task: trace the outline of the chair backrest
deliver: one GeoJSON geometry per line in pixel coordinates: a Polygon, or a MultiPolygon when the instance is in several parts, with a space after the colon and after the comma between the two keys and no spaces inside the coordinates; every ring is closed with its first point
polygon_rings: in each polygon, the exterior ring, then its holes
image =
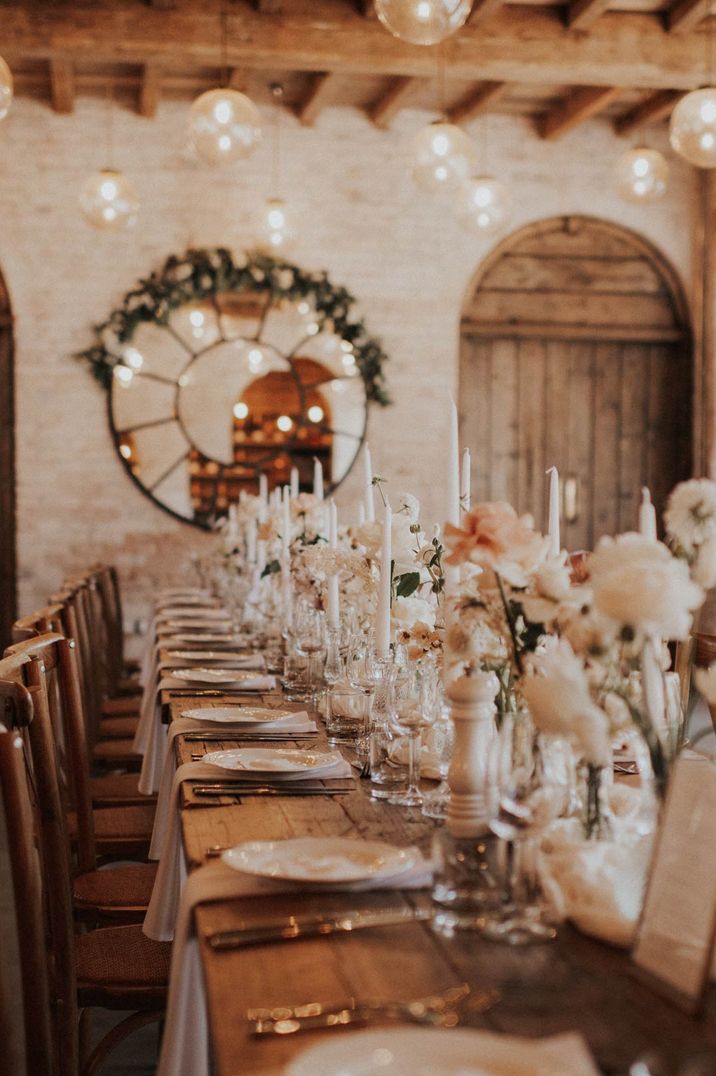
{"type": "MultiPolygon", "coordinates": [[[[16,871],[24,908],[27,892],[32,894],[36,909],[38,878],[41,886],[43,917],[42,961],[47,973],[50,1019],[53,1032],[54,1066],[39,1066],[31,1071],[56,1073],[60,1076],[76,1076],[78,1061],[77,987],[73,937],[73,914],[70,881],[69,848],[65,814],[58,781],[56,752],[51,723],[43,658],[15,652],[0,659],[0,697],[3,701],[4,726],[30,749],[22,751],[23,767],[18,767],[18,754],[13,754],[6,739],[0,764],[8,768],[2,771],[2,794],[6,812],[12,813],[13,833],[18,826],[18,837],[12,846],[13,879],[16,871]],[[40,870],[33,869],[33,845],[39,853],[40,870]]],[[[38,973],[36,943],[28,941],[31,952],[26,965],[23,957],[23,974],[27,966],[27,981],[32,984],[38,973]]],[[[47,636],[56,646],[67,641],[59,637],[47,636]]],[[[35,1037],[34,1014],[27,1042],[35,1037]]]]}
{"type": "Polygon", "coordinates": [[[32,810],[27,794],[27,785],[23,755],[24,743],[18,732],[32,717],[32,701],[23,683],[0,682],[0,954],[0,1040],[5,1071],[22,1076],[55,1072],[50,1011],[50,986],[46,953],[41,871],[34,833],[32,810]]]}
{"type": "Polygon", "coordinates": [[[78,873],[93,870],[97,865],[92,802],[89,782],[90,764],[82,695],[80,688],[76,641],[57,634],[45,634],[14,644],[6,651],[6,656],[17,656],[35,660],[47,703],[48,715],[55,741],[57,773],[61,799],[67,809],[74,809],[76,816],[76,862],[78,873]]]}

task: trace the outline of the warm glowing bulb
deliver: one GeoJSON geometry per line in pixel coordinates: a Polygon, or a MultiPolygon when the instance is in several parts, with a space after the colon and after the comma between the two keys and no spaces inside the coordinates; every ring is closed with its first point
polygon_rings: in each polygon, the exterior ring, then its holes
{"type": "Polygon", "coordinates": [[[233,413],[236,418],[242,420],[247,418],[249,413],[249,409],[247,404],[243,402],[237,402],[233,408],[233,413]]]}
{"type": "Polygon", "coordinates": [[[141,353],[134,347],[128,347],[124,349],[123,358],[126,363],[135,370],[141,369],[144,363],[144,359],[141,353]]]}
{"type": "Polygon", "coordinates": [[[123,458],[127,460],[131,459],[132,455],[132,449],[128,444],[124,443],[119,446],[119,450],[120,454],[123,458]]]}
{"type": "Polygon", "coordinates": [[[483,176],[470,179],[461,188],[458,210],[458,217],[465,227],[480,232],[491,232],[496,230],[508,220],[510,209],[510,198],[506,187],[493,177],[483,176]]]}
{"type": "Polygon", "coordinates": [[[678,103],[672,113],[670,123],[670,139],[672,148],[689,162],[698,166],[710,168],[716,167],[716,87],[707,87],[687,94],[678,103]]]}
{"type": "Polygon", "coordinates": [[[312,405],[308,410],[307,414],[310,421],[314,423],[320,423],[324,416],[324,410],[318,405],[312,405]]]}
{"type": "Polygon", "coordinates": [[[464,24],[472,8],[472,0],[375,0],[375,8],[379,18],[383,24],[395,37],[412,44],[423,45],[434,45],[448,37],[464,24]]]}
{"type": "Polygon", "coordinates": [[[295,232],[284,202],[280,199],[272,198],[265,203],[259,225],[259,242],[273,251],[284,252],[290,248],[295,238],[295,232]]]}
{"type": "Polygon", "coordinates": [[[199,310],[192,310],[189,315],[189,320],[192,326],[197,327],[203,326],[205,319],[203,312],[199,310]]]}
{"type": "Polygon", "coordinates": [[[616,165],[616,184],[619,195],[626,200],[636,203],[646,203],[656,201],[666,193],[668,178],[668,163],[659,151],[644,147],[637,147],[622,155],[616,165]]]}
{"type": "Polygon", "coordinates": [[[109,169],[105,169],[87,178],[80,192],[80,206],[85,219],[96,228],[117,231],[131,227],[135,223],[139,207],[139,200],[133,184],[122,173],[109,169]]]}
{"type": "Polygon", "coordinates": [[[346,389],[346,385],[341,379],[335,379],[330,382],[330,386],[333,392],[337,394],[343,393],[346,389]]]}
{"type": "Polygon", "coordinates": [[[257,347],[252,347],[248,353],[248,360],[250,368],[253,372],[257,372],[263,364],[264,358],[263,352],[257,347]]]}
{"type": "Polygon", "coordinates": [[[287,432],[291,430],[293,423],[291,419],[288,415],[280,415],[277,420],[276,424],[279,430],[283,432],[287,432]]]}
{"type": "Polygon", "coordinates": [[[474,148],[468,136],[457,126],[441,121],[430,125],[419,132],[413,143],[413,176],[417,185],[426,191],[452,190],[469,177],[474,163],[474,148]]]}
{"type": "Polygon", "coordinates": [[[189,131],[190,137],[199,155],[210,163],[222,163],[250,156],[261,137],[260,116],[253,102],[245,95],[230,89],[215,89],[202,94],[192,104],[189,117],[189,131]]]}
{"type": "Polygon", "coordinates": [[[114,367],[114,376],[123,387],[129,386],[132,383],[134,375],[132,370],[127,366],[120,364],[116,364],[114,367]]]}
{"type": "Polygon", "coordinates": [[[355,356],[351,353],[347,353],[342,358],[342,363],[344,367],[349,368],[355,366],[356,361],[355,356]]]}

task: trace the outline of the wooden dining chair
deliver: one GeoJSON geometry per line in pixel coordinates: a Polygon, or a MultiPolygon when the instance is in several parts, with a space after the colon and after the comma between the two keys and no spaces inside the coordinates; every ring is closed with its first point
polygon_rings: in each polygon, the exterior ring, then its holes
{"type": "MultiPolygon", "coordinates": [[[[99,870],[100,863],[120,859],[146,859],[153,826],[154,806],[93,808],[90,796],[88,762],[78,681],[75,641],[50,633],[14,645],[6,651],[7,661],[28,659],[28,664],[22,666],[27,685],[40,688],[47,701],[47,716],[43,711],[35,718],[41,725],[47,720],[55,758],[54,764],[74,854],[75,872],[72,891],[78,914],[95,921],[111,918],[137,922],[142,918],[150,899],[156,873],[156,864],[143,862],[131,863],[109,870],[99,870]]],[[[35,760],[38,767],[49,765],[43,754],[35,760]]]]}
{"type": "Polygon", "coordinates": [[[43,914],[40,866],[27,797],[23,795],[25,780],[22,737],[17,732],[31,721],[33,707],[30,695],[21,683],[7,685],[0,697],[2,708],[0,712],[0,953],[0,1034],[4,1071],[15,1076],[34,1076],[55,1071],[46,944],[43,914]]]}
{"type": "MultiPolygon", "coordinates": [[[[0,792],[18,835],[9,842],[14,888],[21,893],[41,891],[41,899],[28,906],[28,917],[42,907],[42,936],[45,940],[40,970],[46,970],[48,986],[45,996],[40,990],[34,1000],[38,1008],[49,998],[53,1064],[32,1070],[45,1076],[94,1076],[113,1047],[135,1029],[160,1016],[165,1004],[170,954],[169,944],[154,942],[144,936],[139,925],[125,925],[103,928],[78,935],[74,933],[68,839],[49,710],[50,702],[42,667],[45,659],[18,652],[0,660],[0,712],[3,721],[0,736],[0,792]],[[88,1039],[88,1009],[97,1006],[131,1013],[101,1041],[84,1061],[88,1039]],[[4,736],[23,742],[29,751],[16,749],[4,736]],[[37,849],[40,865],[31,853],[33,846],[37,849]]],[[[33,981],[32,953],[22,955],[22,969],[28,983],[33,981]]],[[[67,640],[53,640],[53,645],[69,647],[67,640]]]]}
{"type": "MultiPolygon", "coordinates": [[[[76,641],[80,638],[72,593],[57,594],[55,603],[20,619],[13,625],[12,636],[15,643],[37,637],[48,632],[56,632],[76,641]]],[[[156,796],[146,796],[138,791],[138,773],[134,770],[129,772],[108,772],[90,777],[90,795],[95,806],[140,806],[155,802],[156,796]]],[[[88,697],[83,684],[84,669],[81,648],[78,644],[78,675],[84,715],[88,704],[88,697]]],[[[122,755],[133,760],[136,756],[131,743],[115,744],[121,750],[114,756],[120,760],[115,765],[121,765],[122,755]]],[[[85,719],[85,736],[89,739],[88,723],[85,719]]]]}

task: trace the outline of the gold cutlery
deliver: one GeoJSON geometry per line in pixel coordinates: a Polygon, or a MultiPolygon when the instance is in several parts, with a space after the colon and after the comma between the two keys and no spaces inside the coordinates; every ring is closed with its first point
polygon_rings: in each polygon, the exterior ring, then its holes
{"type": "Polygon", "coordinates": [[[306,788],[296,785],[286,787],[274,785],[247,785],[240,786],[232,785],[211,787],[201,786],[192,786],[192,791],[195,795],[203,797],[237,796],[284,796],[341,795],[350,793],[354,791],[353,786],[345,787],[320,787],[310,786],[306,788]]]}
{"type": "Polygon", "coordinates": [[[270,943],[278,943],[313,937],[352,932],[371,927],[388,926],[432,920],[434,913],[433,908],[394,908],[362,911],[358,909],[334,915],[319,914],[306,916],[290,916],[280,923],[263,924],[215,933],[207,936],[207,941],[213,950],[220,951],[270,943]]]}

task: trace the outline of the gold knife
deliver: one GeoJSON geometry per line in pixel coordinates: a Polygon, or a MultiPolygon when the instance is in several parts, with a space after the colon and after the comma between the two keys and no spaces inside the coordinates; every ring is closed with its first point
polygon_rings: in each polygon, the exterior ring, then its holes
{"type": "MultiPolygon", "coordinates": [[[[304,938],[331,935],[337,933],[347,933],[371,927],[388,926],[431,920],[434,916],[433,908],[393,908],[376,911],[352,911],[332,916],[321,914],[304,917],[289,917],[282,923],[256,926],[218,932],[207,936],[207,941],[211,948],[217,951],[288,941],[304,938]]],[[[398,877],[395,885],[399,885],[398,877]]]]}

